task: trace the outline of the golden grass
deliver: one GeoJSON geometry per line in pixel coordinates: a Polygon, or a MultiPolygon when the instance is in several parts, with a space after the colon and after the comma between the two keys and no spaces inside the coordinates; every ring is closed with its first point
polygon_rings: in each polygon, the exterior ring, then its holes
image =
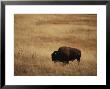
{"type": "Polygon", "coordinates": [[[96,32],[97,24],[97,16],[94,14],[89,14],[91,15],[86,14],[82,15],[78,14],[78,15],[73,14],[69,15],[65,14],[64,15],[56,14],[50,14],[52,15],[46,14],[15,14],[14,19],[14,75],[17,76],[64,76],[62,75],[71,76],[96,76],[97,74],[97,53],[97,37],[96,32]],[[79,67],[76,60],[72,62],[71,61],[68,65],[64,65],[61,62],[53,63],[51,57],[51,53],[56,50],[62,46],[66,46],[75,47],[81,50],[82,53],[81,60],[79,67]]]}

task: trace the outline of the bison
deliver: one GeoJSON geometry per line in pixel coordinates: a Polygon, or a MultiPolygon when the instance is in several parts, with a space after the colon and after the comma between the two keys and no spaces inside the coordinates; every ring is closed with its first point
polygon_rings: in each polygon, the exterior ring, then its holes
{"type": "Polygon", "coordinates": [[[73,60],[77,59],[79,65],[81,55],[81,51],[79,49],[75,48],[73,48],[64,46],[62,47],[61,47],[57,50],[59,51],[55,51],[51,54],[52,58],[52,61],[57,62],[57,61],[62,62],[68,64],[70,60],[71,61],[75,61],[73,60]]]}

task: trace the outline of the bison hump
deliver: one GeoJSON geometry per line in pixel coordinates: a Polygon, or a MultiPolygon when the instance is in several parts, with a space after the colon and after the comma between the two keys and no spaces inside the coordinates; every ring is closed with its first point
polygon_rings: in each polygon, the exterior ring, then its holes
{"type": "Polygon", "coordinates": [[[62,47],[61,47],[57,50],[60,52],[67,55],[73,54],[77,54],[80,55],[81,53],[81,51],[79,49],[75,48],[73,48],[64,46],[62,47]]]}

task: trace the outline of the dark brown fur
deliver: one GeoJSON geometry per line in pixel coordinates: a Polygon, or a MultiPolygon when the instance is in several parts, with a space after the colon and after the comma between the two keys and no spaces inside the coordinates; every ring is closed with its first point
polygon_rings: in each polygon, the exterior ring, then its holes
{"type": "Polygon", "coordinates": [[[52,60],[55,61],[60,61],[64,63],[69,63],[69,61],[75,61],[73,60],[77,59],[79,65],[81,55],[81,51],[79,49],[75,48],[73,48],[64,46],[62,47],[61,47],[57,50],[59,51],[54,51],[54,53],[52,55],[52,60]]]}

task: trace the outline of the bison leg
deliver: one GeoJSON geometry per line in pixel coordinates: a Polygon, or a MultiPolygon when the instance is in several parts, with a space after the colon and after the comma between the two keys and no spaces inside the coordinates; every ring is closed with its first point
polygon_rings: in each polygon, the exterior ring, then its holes
{"type": "Polygon", "coordinates": [[[64,61],[64,64],[69,64],[69,61],[64,61]]]}
{"type": "Polygon", "coordinates": [[[75,59],[71,59],[72,63],[75,59]]]}
{"type": "Polygon", "coordinates": [[[78,64],[79,66],[80,58],[81,57],[77,58],[78,64]]]}
{"type": "Polygon", "coordinates": [[[56,61],[53,62],[56,63],[56,61]]]}

